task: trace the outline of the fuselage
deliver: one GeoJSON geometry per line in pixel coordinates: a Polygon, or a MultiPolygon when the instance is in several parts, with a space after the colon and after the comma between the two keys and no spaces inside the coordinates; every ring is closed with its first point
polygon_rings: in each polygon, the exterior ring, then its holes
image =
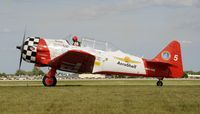
{"type": "MultiPolygon", "coordinates": [[[[56,70],[60,70],[75,73],[87,73],[113,75],[139,76],[154,77],[159,79],[157,83],[158,86],[162,86],[162,82],[160,80],[163,80],[163,78],[178,78],[183,75],[183,71],[181,51],[180,43],[177,41],[173,41],[166,46],[153,60],[149,60],[128,54],[118,50],[113,51],[108,48],[108,44],[106,42],[104,49],[99,49],[96,41],[90,39],[89,42],[84,42],[86,41],[82,39],[81,46],[74,46],[70,44],[67,40],[60,40],[46,39],[38,37],[29,37],[24,41],[23,39],[23,44],[16,48],[21,50],[20,64],[19,67],[20,69],[22,57],[26,62],[35,63],[35,66],[42,67],[51,67],[48,73],[44,76],[43,81],[44,86],[55,86],[57,82],[55,77],[56,73],[56,70]]],[[[102,42],[98,43],[102,45],[102,42]]]]}
{"type": "MultiPolygon", "coordinates": [[[[92,47],[83,44],[82,46],[74,46],[70,44],[67,40],[60,40],[46,39],[37,37],[33,37],[33,38],[30,37],[25,40],[23,52],[23,59],[28,62],[35,63],[36,66],[45,67],[45,66],[49,66],[51,67],[49,63],[56,58],[69,51],[79,51],[84,52],[91,55],[95,57],[94,61],[89,61],[92,62],[89,67],[93,67],[89,71],[89,73],[110,74],[124,75],[135,76],[161,77],[169,77],[176,76],[172,74],[177,72],[172,72],[171,73],[170,68],[176,68],[176,66],[172,66],[168,64],[158,62],[158,63],[146,60],[146,59],[131,55],[123,52],[119,50],[113,51],[96,49],[92,47]]],[[[60,67],[56,69],[65,71],[79,73],[77,72],[69,69],[61,65],[60,67]]],[[[76,62],[75,68],[76,66],[80,66],[83,64],[81,63],[77,64],[76,62]]],[[[80,72],[84,74],[84,71],[80,72]]],[[[74,59],[72,58],[67,58],[70,59],[74,59]]],[[[167,61],[169,60],[164,60],[167,61]]],[[[88,74],[88,69],[87,72],[88,74]]]]}
{"type": "Polygon", "coordinates": [[[117,51],[106,51],[100,50],[85,46],[86,47],[80,46],[82,47],[70,45],[68,41],[64,40],[56,40],[50,39],[38,38],[36,37],[37,40],[34,40],[38,43],[32,43],[33,38],[27,38],[25,41],[24,51],[23,55],[23,59],[28,62],[34,63],[38,66],[48,66],[48,63],[55,58],[61,55],[70,50],[80,50],[89,53],[94,56],[95,56],[95,59],[92,73],[104,73],[108,74],[115,73],[135,75],[135,74],[142,75],[146,75],[145,65],[143,59],[129,54],[127,54],[119,50],[117,51]],[[33,54],[31,55],[31,53],[35,53],[33,54]],[[27,57],[27,56],[31,56],[31,57],[27,57]]]}

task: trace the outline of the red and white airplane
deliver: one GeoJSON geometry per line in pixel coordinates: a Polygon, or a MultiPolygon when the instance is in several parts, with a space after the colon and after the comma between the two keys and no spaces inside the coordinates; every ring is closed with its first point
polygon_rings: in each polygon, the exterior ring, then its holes
{"type": "Polygon", "coordinates": [[[162,80],[165,78],[178,78],[183,76],[183,70],[181,53],[180,44],[178,41],[173,41],[166,46],[156,57],[150,60],[134,56],[123,52],[118,50],[114,51],[111,50],[108,43],[104,43],[89,39],[82,39],[81,46],[75,46],[71,44],[66,40],[60,40],[46,39],[39,37],[29,37],[25,38],[25,34],[23,39],[22,46],[17,46],[17,49],[21,49],[21,53],[19,70],[21,66],[22,59],[30,63],[35,63],[36,66],[41,67],[51,67],[48,73],[44,76],[43,81],[44,86],[56,86],[57,80],[55,76],[57,70],[65,71],[75,73],[88,73],[99,74],[114,75],[112,74],[119,75],[138,76],[151,77],[155,77],[158,79],[157,86],[163,86],[162,80]],[[103,48],[99,49],[99,43],[103,48]]]}

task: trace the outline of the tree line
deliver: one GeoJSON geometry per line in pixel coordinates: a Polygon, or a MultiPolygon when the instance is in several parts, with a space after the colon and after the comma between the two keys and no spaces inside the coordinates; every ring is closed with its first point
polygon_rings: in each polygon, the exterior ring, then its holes
{"type": "MultiPolygon", "coordinates": [[[[18,70],[17,70],[15,74],[12,74],[0,73],[0,76],[17,75],[15,76],[25,75],[32,76],[33,75],[37,76],[41,75],[44,76],[45,74],[43,71],[38,68],[33,68],[32,71],[18,70]]],[[[183,77],[181,78],[188,78],[188,74],[195,75],[200,75],[200,71],[197,72],[193,71],[185,71],[183,77]]],[[[121,77],[122,78],[127,76],[115,76],[117,77],[121,77]]]]}
{"type": "Polygon", "coordinates": [[[192,71],[185,71],[185,73],[193,75],[200,75],[200,71],[196,72],[192,71]]]}
{"type": "Polygon", "coordinates": [[[40,75],[44,76],[45,74],[43,71],[37,68],[33,68],[32,71],[18,70],[17,70],[15,74],[12,74],[0,73],[0,76],[5,76],[12,75],[21,76],[19,75],[24,75],[33,76],[31,75],[40,76],[40,75]]]}

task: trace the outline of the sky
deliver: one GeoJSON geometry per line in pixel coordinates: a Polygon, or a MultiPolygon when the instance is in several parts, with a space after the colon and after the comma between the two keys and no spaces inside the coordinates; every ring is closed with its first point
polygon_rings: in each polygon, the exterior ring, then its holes
{"type": "MultiPolygon", "coordinates": [[[[19,65],[20,52],[14,47],[21,44],[25,25],[27,26],[27,36],[38,36],[50,39],[62,39],[71,33],[81,37],[90,37],[99,40],[111,42],[120,49],[128,53],[141,57],[152,59],[172,40],[177,40],[181,43],[183,60],[184,70],[189,70],[200,71],[200,51],[199,53],[200,45],[200,0],[0,0],[0,72],[11,73],[15,73],[19,65]]],[[[29,63],[23,62],[22,69],[27,70],[32,69],[34,65],[29,63]]]]}

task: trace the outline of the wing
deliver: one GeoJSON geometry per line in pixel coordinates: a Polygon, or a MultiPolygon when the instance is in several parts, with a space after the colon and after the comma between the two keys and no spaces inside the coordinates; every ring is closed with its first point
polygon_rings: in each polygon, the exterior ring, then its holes
{"type": "Polygon", "coordinates": [[[92,73],[93,68],[95,60],[95,56],[83,51],[77,50],[71,50],[57,57],[51,61],[50,62],[50,66],[63,71],[78,73],[92,73]]]}

